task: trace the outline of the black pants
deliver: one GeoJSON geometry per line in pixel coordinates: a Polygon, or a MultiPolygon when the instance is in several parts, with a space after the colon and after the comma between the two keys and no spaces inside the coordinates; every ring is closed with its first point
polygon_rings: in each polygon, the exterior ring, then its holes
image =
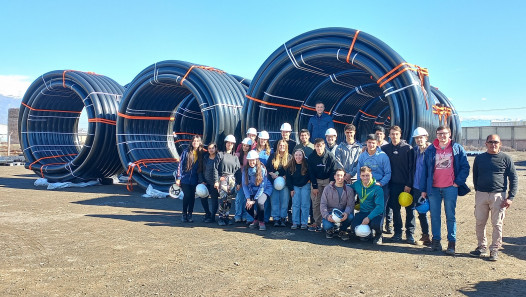
{"type": "MultiPolygon", "coordinates": [[[[399,204],[398,197],[404,190],[405,185],[401,184],[391,183],[389,185],[390,195],[389,206],[393,211],[393,215],[394,233],[401,236],[403,224],[401,216],[401,210],[402,206],[399,204]]],[[[406,234],[410,234],[413,235],[415,230],[415,220],[413,208],[414,205],[409,205],[411,206],[405,207],[406,215],[405,226],[406,234]]]]}
{"type": "Polygon", "coordinates": [[[182,190],[184,194],[183,201],[183,207],[182,211],[183,215],[190,214],[194,213],[193,212],[195,200],[195,195],[196,185],[185,184],[181,183],[180,185],[182,190]]]}
{"type": "MultiPolygon", "coordinates": [[[[428,235],[429,235],[429,223],[427,217],[427,213],[422,214],[420,213],[419,212],[418,217],[422,231],[423,234],[428,235]]],[[[413,196],[413,202],[411,206],[413,208],[421,195],[421,191],[415,188],[413,188],[411,192],[413,196]]]]}
{"type": "Polygon", "coordinates": [[[219,194],[217,189],[213,187],[213,185],[206,184],[207,187],[209,192],[210,198],[201,198],[201,204],[205,213],[205,217],[212,218],[210,219],[215,219],[215,216],[218,210],[218,198],[219,194]],[[209,205],[209,200],[210,200],[212,207],[211,211],[209,205]]]}

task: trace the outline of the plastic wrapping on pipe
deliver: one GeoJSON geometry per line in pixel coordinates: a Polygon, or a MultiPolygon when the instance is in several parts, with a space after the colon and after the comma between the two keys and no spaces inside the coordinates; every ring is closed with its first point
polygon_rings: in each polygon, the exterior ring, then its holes
{"type": "Polygon", "coordinates": [[[453,138],[460,139],[460,129],[458,117],[449,101],[435,89],[430,87],[427,69],[408,63],[385,43],[367,33],[345,28],[325,28],[304,33],[286,42],[267,58],[254,77],[247,93],[247,101],[244,107],[241,127],[243,134],[250,126],[269,131],[273,141],[280,138],[279,130],[281,123],[288,122],[292,124],[295,137],[300,129],[307,128],[309,118],[315,114],[315,102],[322,101],[325,105],[325,110],[333,117],[339,140],[344,139],[343,129],[346,124],[353,123],[357,128],[357,140],[364,140],[377,124],[387,128],[395,124],[402,128],[402,138],[409,140],[412,132],[418,126],[426,127],[432,137],[437,126],[445,124],[451,126],[453,138]]]}
{"type": "Polygon", "coordinates": [[[219,148],[223,150],[223,140],[226,135],[235,134],[239,140],[241,112],[249,81],[236,77],[217,69],[181,61],[163,61],[151,65],[138,74],[128,86],[119,107],[119,116],[117,120],[117,147],[122,164],[127,170],[129,178],[145,189],[151,184],[155,189],[166,192],[175,181],[174,173],[177,169],[179,156],[188,145],[193,135],[200,135],[204,143],[216,142],[219,148]]]}
{"type": "Polygon", "coordinates": [[[119,160],[116,145],[116,123],[118,103],[124,91],[123,87],[108,77],[92,73],[69,70],[58,70],[44,74],[33,82],[26,92],[21,104],[19,116],[19,134],[23,151],[27,162],[25,167],[32,170],[40,176],[46,178],[51,182],[83,182],[99,178],[106,178],[121,172],[123,168],[119,160]],[[79,141],[78,128],[79,119],[83,109],[88,119],[88,131],[84,142],[79,141]]]}

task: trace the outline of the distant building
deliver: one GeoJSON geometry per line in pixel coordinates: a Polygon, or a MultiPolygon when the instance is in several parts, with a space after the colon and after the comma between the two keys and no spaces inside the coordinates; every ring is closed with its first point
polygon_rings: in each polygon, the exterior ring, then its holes
{"type": "Polygon", "coordinates": [[[0,142],[7,142],[8,140],[8,135],[7,130],[8,132],[8,126],[6,125],[0,124],[0,142]]]}
{"type": "Polygon", "coordinates": [[[501,126],[499,127],[506,126],[526,126],[526,122],[525,120],[511,121],[496,120],[492,120],[490,126],[501,126]]]}
{"type": "Polygon", "coordinates": [[[8,135],[11,134],[11,143],[14,144],[18,144],[21,142],[19,141],[18,128],[19,108],[11,108],[9,109],[8,110],[8,135]]]}

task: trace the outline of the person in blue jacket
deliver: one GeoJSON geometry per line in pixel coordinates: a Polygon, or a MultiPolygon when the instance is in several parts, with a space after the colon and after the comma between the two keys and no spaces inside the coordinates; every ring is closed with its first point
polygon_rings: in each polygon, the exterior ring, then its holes
{"type": "Polygon", "coordinates": [[[242,184],[243,190],[247,199],[246,205],[247,211],[256,219],[248,226],[251,228],[255,228],[259,226],[259,230],[262,231],[266,230],[265,221],[265,208],[264,206],[267,199],[271,196],[273,189],[272,185],[267,178],[267,171],[259,159],[259,152],[252,150],[247,154],[247,166],[243,167],[242,178],[242,184]],[[254,217],[254,209],[257,201],[257,215],[254,217]]]}
{"type": "Polygon", "coordinates": [[[315,103],[316,114],[309,119],[308,125],[308,129],[310,133],[310,142],[314,143],[314,139],[320,138],[325,139],[325,132],[330,128],[334,128],[334,123],[332,117],[324,112],[325,110],[325,106],[323,102],[319,101],[315,103]]]}
{"type": "Polygon", "coordinates": [[[445,254],[451,255],[455,255],[456,237],[456,223],[455,210],[458,195],[462,196],[466,194],[470,191],[466,184],[466,180],[469,175],[470,167],[464,148],[450,138],[451,132],[449,128],[445,126],[439,126],[436,131],[437,139],[426,149],[424,157],[424,166],[420,182],[423,198],[429,197],[430,210],[431,214],[432,246],[432,251],[442,251],[441,238],[441,206],[443,200],[446,218],[448,247],[445,254]]]}
{"type": "Polygon", "coordinates": [[[198,182],[198,174],[202,169],[202,156],[203,144],[200,136],[194,135],[190,145],[182,154],[177,172],[176,184],[181,187],[184,194],[183,199],[182,222],[193,222],[192,216],[195,200],[195,189],[198,182]]]}

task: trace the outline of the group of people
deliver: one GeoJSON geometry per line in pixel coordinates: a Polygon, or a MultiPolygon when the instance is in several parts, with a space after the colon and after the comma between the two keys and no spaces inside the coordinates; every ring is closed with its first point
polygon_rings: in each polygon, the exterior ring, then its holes
{"type": "MultiPolygon", "coordinates": [[[[237,139],[232,135],[226,136],[224,151],[219,151],[215,143],[210,143],[204,151],[200,136],[194,136],[188,148],[182,154],[176,180],[183,192],[182,222],[191,222],[197,184],[205,184],[210,196],[200,199],[205,213],[204,222],[216,222],[222,226],[241,222],[264,231],[271,218],[275,227],[284,227],[289,223],[291,228],[320,232],[324,229],[327,239],[336,235],[346,241],[358,226],[366,224],[371,231],[363,240],[372,239],[373,244],[383,244],[383,233],[392,234],[391,241],[402,242],[404,231],[406,243],[415,244],[415,203],[428,202],[431,215],[431,237],[426,213],[418,213],[422,234],[420,241],[435,251],[442,251],[441,236],[442,202],[445,210],[448,244],[445,252],[454,256],[456,244],[456,221],[455,212],[457,197],[467,194],[471,189],[465,184],[471,170],[463,146],[451,140],[451,130],[445,126],[437,127],[435,140],[430,144],[428,132],[420,126],[411,134],[416,146],[412,147],[401,138],[402,130],[397,126],[389,127],[389,142],[387,142],[384,127],[378,125],[363,145],[355,140],[356,127],[350,123],[344,127],[345,138],[340,144],[336,143],[337,136],[332,119],[324,110],[324,103],[317,102],[315,115],[309,120],[308,129],[299,130],[300,144],[291,139],[292,126],[285,122],[281,127],[281,139],[270,146],[268,132],[249,128],[245,139],[234,149],[237,139]],[[405,222],[402,221],[401,208],[398,197],[403,193],[411,194],[414,199],[405,209],[405,222]],[[233,221],[229,212],[233,203],[235,207],[233,221]],[[339,214],[336,220],[335,211],[339,214]]],[[[478,244],[472,255],[497,260],[502,240],[502,223],[506,209],[511,205],[517,190],[517,175],[511,158],[500,151],[500,139],[498,135],[489,135],[486,142],[487,152],[476,157],[473,166],[473,181],[476,193],[475,203],[476,229],[478,244]],[[493,226],[492,244],[487,246],[485,226],[490,213],[493,226]]]]}

